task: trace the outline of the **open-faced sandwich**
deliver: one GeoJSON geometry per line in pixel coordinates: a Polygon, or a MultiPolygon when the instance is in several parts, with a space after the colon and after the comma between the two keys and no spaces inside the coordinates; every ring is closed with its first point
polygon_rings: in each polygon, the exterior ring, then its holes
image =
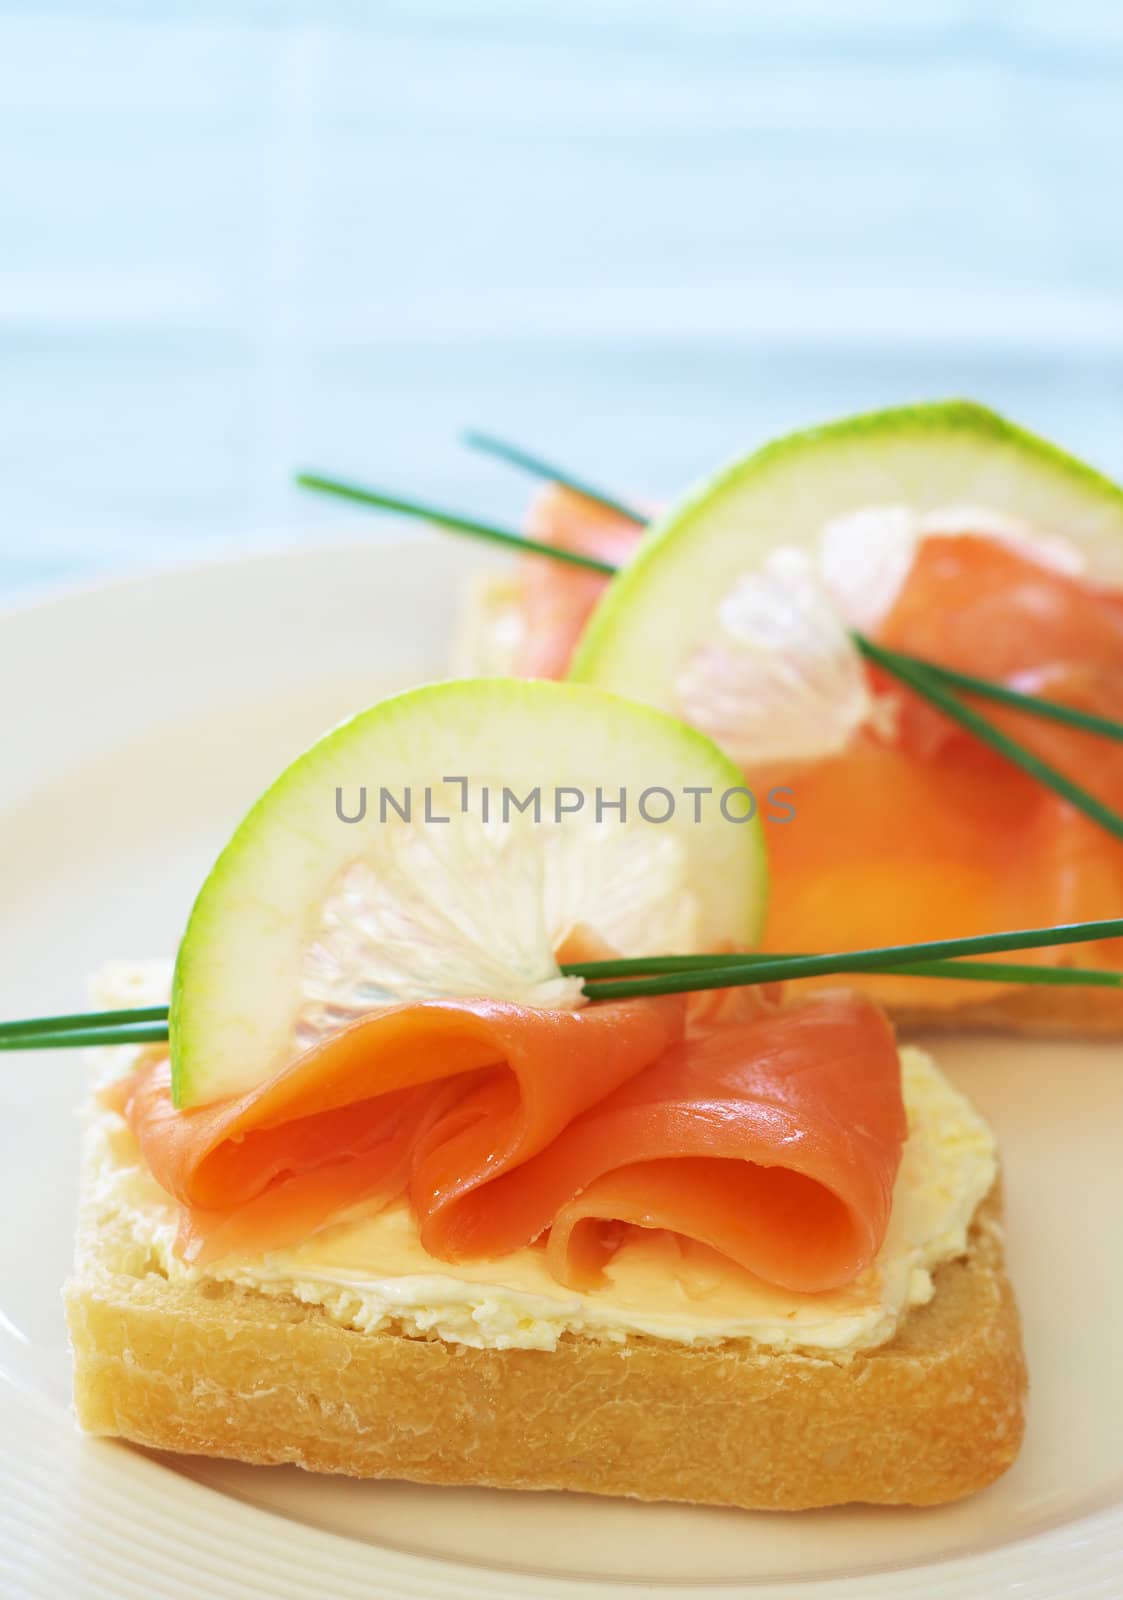
{"type": "MultiPolygon", "coordinates": [[[[79,1420],[86,1429],[161,1448],[360,1475],[790,1509],[853,1501],[929,1504],[968,1494],[1004,1471],[1020,1448],[1025,1382],[1017,1315],[1003,1265],[997,1156],[990,1128],[925,1053],[902,1049],[873,999],[838,988],[796,996],[738,982],[711,954],[751,948],[766,912],[761,826],[722,800],[745,793],[741,769],[706,737],[669,715],[586,686],[495,680],[433,686],[381,703],[329,734],[285,771],[243,821],[200,892],[174,968],[169,1041],[104,1052],[87,1130],[77,1261],[67,1293],[79,1420]],[[708,980],[694,989],[658,974],[697,973],[709,952],[708,980]]],[[[167,999],[161,974],[117,969],[101,985],[108,1017],[167,999]]]]}
{"type": "MultiPolygon", "coordinates": [[[[735,464],[644,529],[637,515],[555,487],[538,499],[528,530],[539,540],[622,569],[617,578],[531,556],[511,580],[488,584],[476,598],[466,633],[467,654],[490,669],[595,683],[673,712],[710,734],[739,765],[761,800],[778,785],[786,803],[768,816],[769,852],[781,891],[771,903],[762,945],[775,950],[847,949],[1115,915],[1123,902],[1123,743],[966,693],[965,699],[1024,749],[1083,788],[1093,815],[1010,760],[872,660],[869,645],[1101,718],[1123,721],[1123,492],[1092,470],[976,405],[954,403],[908,408],[852,419],[778,441],[735,464]]],[[[898,975],[856,979],[901,1021],[1096,1033],[1123,1028],[1123,992],[925,983],[898,975]]],[[[1123,970],[1123,941],[1094,949],[1097,963],[1123,970]]],[[[1071,959],[1054,950],[1042,962],[1071,959]]]]}

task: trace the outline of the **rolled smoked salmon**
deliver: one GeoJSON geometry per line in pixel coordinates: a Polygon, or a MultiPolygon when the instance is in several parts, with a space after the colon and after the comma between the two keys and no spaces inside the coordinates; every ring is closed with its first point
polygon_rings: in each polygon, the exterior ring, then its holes
{"type": "Polygon", "coordinates": [[[557,1279],[578,1288],[593,1285],[626,1225],[664,1228],[701,1241],[772,1282],[812,1292],[849,1282],[874,1258],[884,1236],[905,1130],[896,1044],[884,1017],[868,1000],[832,993],[787,1006],[747,1008],[740,1020],[686,1024],[686,1005],[676,996],[592,1005],[580,1012],[542,1011],[487,1000],[443,1001],[396,1007],[362,1020],[299,1058],[257,1091],[193,1110],[173,1109],[166,1063],[155,1061],[114,1091],[153,1175],[181,1204],[180,1250],[203,1263],[234,1248],[259,1251],[297,1242],[360,1200],[409,1191],[426,1250],[445,1261],[501,1257],[548,1234],[547,1261],[557,1279]]]}

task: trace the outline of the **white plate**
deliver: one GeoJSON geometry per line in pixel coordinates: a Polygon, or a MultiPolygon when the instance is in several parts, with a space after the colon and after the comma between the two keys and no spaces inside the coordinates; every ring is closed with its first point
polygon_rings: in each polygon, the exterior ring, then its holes
{"type": "MultiPolygon", "coordinates": [[[[1123,1314],[1123,1060],[1117,1046],[1033,1045],[960,1039],[941,1046],[941,1058],[996,1123],[1005,1150],[1011,1267],[1023,1309],[1033,1389],[1028,1438],[1020,1462],[997,1486],[960,1505],[928,1511],[852,1509],[787,1517],[588,1498],[344,1482],[297,1472],[162,1458],[76,1435],[68,1410],[68,1366],[59,1297],[70,1248],[80,1066],[66,1053],[6,1057],[0,1079],[0,1593],[40,1600],[92,1596],[149,1600],[379,1596],[634,1595],[636,1583],[670,1596],[799,1594],[805,1600],[917,1596],[1117,1597],[1123,1593],[1123,1369],[1118,1353],[1123,1314]]],[[[80,1006],[84,974],[107,958],[170,953],[201,875],[244,807],[290,756],[328,724],[388,690],[442,672],[460,584],[486,558],[451,541],[414,539],[272,556],[148,577],[39,604],[0,619],[3,753],[0,763],[0,1015],[27,1015],[80,1006]]]]}

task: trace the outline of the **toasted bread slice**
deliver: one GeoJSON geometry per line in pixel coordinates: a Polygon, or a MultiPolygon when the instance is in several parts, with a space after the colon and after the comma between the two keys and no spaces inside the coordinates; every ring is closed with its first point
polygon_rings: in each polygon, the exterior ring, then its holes
{"type": "Polygon", "coordinates": [[[998,1191],[994,1189],[975,1214],[966,1256],[937,1269],[933,1300],[908,1314],[891,1342],[843,1361],[824,1354],[775,1353],[743,1341],[704,1349],[641,1337],[620,1344],[567,1335],[553,1351],[480,1349],[392,1332],[358,1332],[334,1322],[320,1307],[220,1282],[174,1282],[156,1271],[126,1218],[87,1198],[81,1215],[75,1273],[66,1290],[79,1423],[87,1430],[169,1450],[361,1476],[524,1489],[555,1489],[763,1509],[796,1509],[850,1502],[933,1504],[962,1496],[992,1481],[1012,1462],[1021,1443],[1026,1380],[1016,1307],[1004,1272],[998,1191]]]}

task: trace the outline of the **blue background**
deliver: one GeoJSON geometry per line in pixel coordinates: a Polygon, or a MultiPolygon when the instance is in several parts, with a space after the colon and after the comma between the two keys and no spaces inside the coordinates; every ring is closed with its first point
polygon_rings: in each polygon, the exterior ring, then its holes
{"type": "Polygon", "coordinates": [[[1123,473],[1123,5],[1079,0],[958,1],[656,0],[404,0],[399,4],[0,4],[0,589],[193,557],[225,547],[382,531],[384,523],[295,493],[287,476],[304,463],[502,516],[517,514],[526,485],[456,446],[463,425],[501,429],[623,490],[662,496],[768,433],[850,409],[955,393],[976,395],[1123,473]]]}

